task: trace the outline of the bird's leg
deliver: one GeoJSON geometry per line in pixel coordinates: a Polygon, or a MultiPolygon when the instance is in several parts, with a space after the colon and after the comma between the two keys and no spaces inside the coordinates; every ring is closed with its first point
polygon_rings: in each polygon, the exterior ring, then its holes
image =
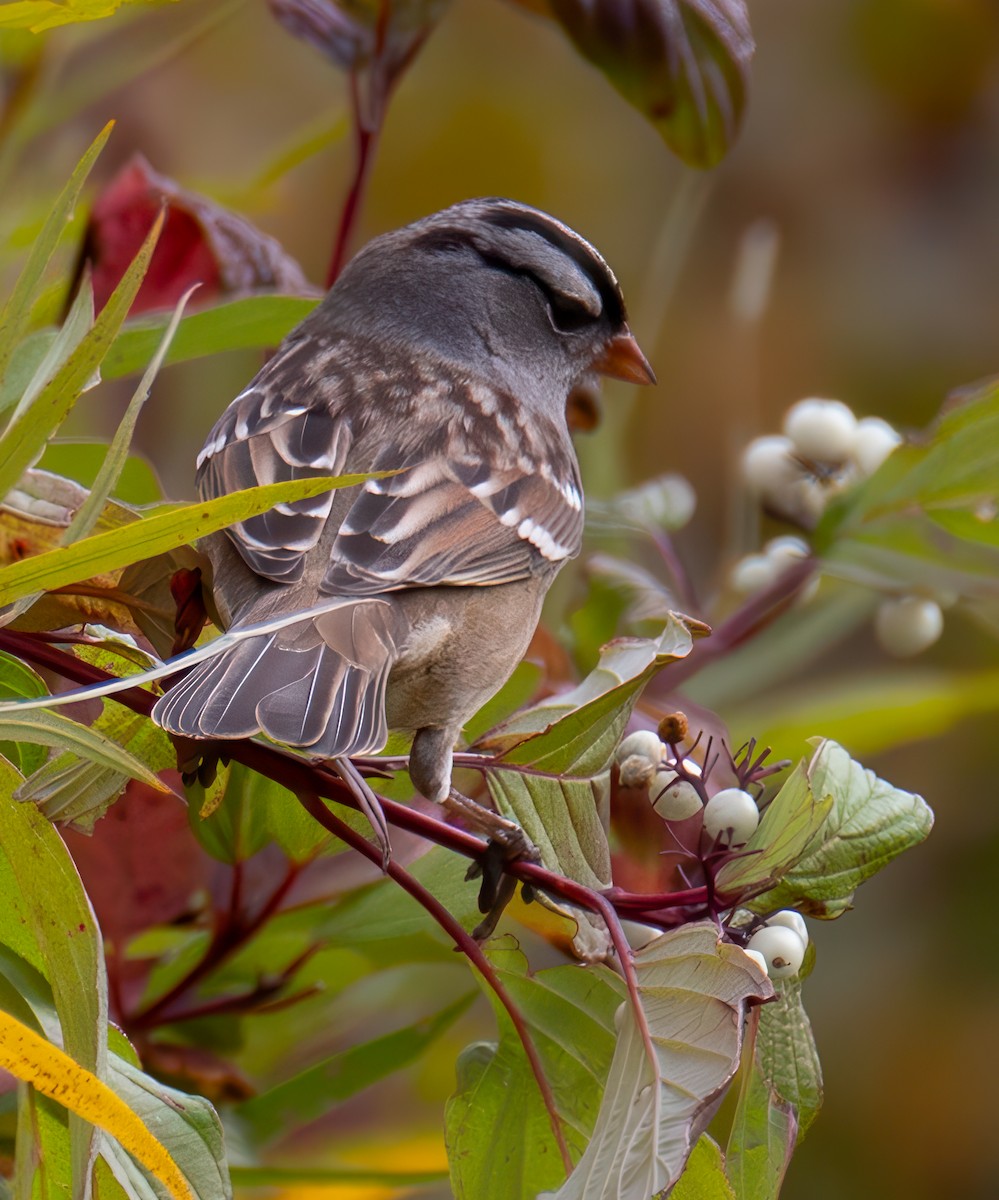
{"type": "Polygon", "coordinates": [[[385,871],[391,859],[391,848],[387,821],[378,799],[366,781],[348,757],[336,757],[332,762],[337,773],[357,800],[360,810],[368,820],[382,851],[382,866],[385,871]]]}
{"type": "Polygon", "coordinates": [[[539,861],[539,852],[519,824],[487,808],[450,787],[442,805],[449,814],[459,816],[469,828],[489,839],[490,846],[502,852],[502,860],[506,862],[520,860],[539,861]]]}

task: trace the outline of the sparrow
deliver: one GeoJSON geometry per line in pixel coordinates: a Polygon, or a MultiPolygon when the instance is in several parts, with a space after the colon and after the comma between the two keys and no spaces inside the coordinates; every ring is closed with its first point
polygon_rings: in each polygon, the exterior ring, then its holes
{"type": "Polygon", "coordinates": [[[428,799],[444,803],[451,790],[452,752],[464,724],[505,682],[528,648],[546,592],[560,568],[581,550],[584,496],[565,414],[569,396],[597,374],[643,384],[655,382],[652,370],[629,329],[621,289],[606,262],[586,240],[551,215],[509,199],[467,200],[372,241],[350,262],[322,302],[288,337],[211,430],[197,461],[197,488],[204,500],[255,485],[318,476],[393,470],[396,474],[275,508],[208,537],[201,545],[212,565],[212,597],[221,628],[266,626],[192,669],[155,704],[153,719],[170,733],[195,740],[267,737],[327,760],[380,751],[390,729],[413,732],[409,771],[414,786],[428,799]]]}

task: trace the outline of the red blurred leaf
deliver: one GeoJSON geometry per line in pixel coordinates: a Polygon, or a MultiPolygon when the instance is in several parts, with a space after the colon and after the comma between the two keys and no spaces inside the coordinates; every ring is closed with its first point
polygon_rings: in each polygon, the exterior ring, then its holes
{"type": "MultiPolygon", "coordinates": [[[[745,104],[749,62],[755,49],[744,0],[547,0],[549,9],[583,55],[600,68],[619,92],[654,124],[668,145],[689,165],[711,168],[721,160],[736,136],[745,104]]],[[[538,11],[538,0],[527,0],[526,7],[538,11]]]]}
{"type": "MultiPolygon", "coordinates": [[[[144,784],[131,781],[124,794],[88,836],[66,829],[62,835],[75,861],[103,933],[109,945],[109,971],[114,977],[116,998],[130,1007],[140,995],[149,964],[125,958],[126,943],[136,934],[157,925],[169,924],[190,916],[209,891],[217,866],[199,847],[190,830],[186,808],[176,796],[159,793],[144,784]]],[[[168,781],[180,790],[179,775],[168,781]]]]}
{"type": "Polygon", "coordinates": [[[312,291],[297,263],[272,239],[242,217],[156,173],[141,155],[137,155],[114,177],[94,203],[86,229],[81,264],[91,265],[96,309],[101,309],[138,249],[162,206],[168,210],[165,225],[144,281],[131,310],[132,314],[173,307],[194,282],[202,285],[195,298],[197,304],[209,304],[220,298],[264,290],[295,294],[312,291]]]}

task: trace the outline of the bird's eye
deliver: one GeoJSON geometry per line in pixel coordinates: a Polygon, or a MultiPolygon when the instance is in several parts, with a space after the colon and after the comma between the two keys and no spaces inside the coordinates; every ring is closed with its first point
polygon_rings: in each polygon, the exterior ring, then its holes
{"type": "Polygon", "coordinates": [[[582,304],[564,295],[549,294],[547,304],[550,319],[554,329],[560,333],[569,334],[575,333],[592,324],[596,319],[595,314],[582,304]]]}

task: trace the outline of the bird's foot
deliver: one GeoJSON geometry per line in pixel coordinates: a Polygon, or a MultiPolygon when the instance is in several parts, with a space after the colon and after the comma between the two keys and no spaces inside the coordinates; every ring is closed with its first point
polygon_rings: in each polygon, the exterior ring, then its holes
{"type": "MultiPolygon", "coordinates": [[[[444,804],[448,812],[459,816],[477,832],[487,836],[488,842],[482,857],[472,863],[466,874],[467,880],[481,879],[477,907],[486,916],[471,935],[477,940],[485,940],[493,933],[500,917],[515,893],[518,881],[505,870],[510,863],[518,861],[540,862],[540,853],[518,824],[476,803],[452,788],[444,804]]],[[[526,902],[534,898],[530,884],[523,884],[522,895],[526,902]]]]}

